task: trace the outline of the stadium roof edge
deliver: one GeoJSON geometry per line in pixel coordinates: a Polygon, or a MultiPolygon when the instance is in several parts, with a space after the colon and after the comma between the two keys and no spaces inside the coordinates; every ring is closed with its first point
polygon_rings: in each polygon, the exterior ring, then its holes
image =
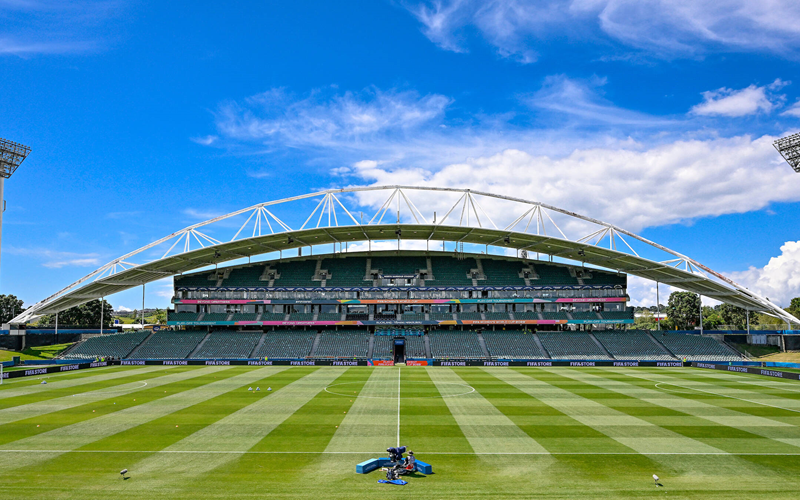
{"type": "Polygon", "coordinates": [[[32,306],[9,322],[13,324],[24,323],[44,314],[52,314],[86,302],[167,277],[213,265],[262,254],[323,245],[340,245],[355,242],[395,240],[412,240],[465,243],[506,248],[554,256],[618,271],[667,284],[754,311],[762,311],[790,323],[800,321],[775,304],[692,259],[633,233],[599,220],[538,202],[466,189],[402,186],[369,186],[328,190],[263,203],[194,224],[116,259],[32,306]],[[358,221],[347,207],[338,194],[371,192],[386,191],[389,195],[369,222],[358,221]],[[441,220],[429,222],[412,201],[415,191],[461,194],[441,220]],[[293,229],[274,214],[275,207],[315,197],[321,198],[300,229],[293,229]],[[222,242],[199,229],[249,212],[247,219],[230,241],[222,242]],[[482,199],[511,204],[506,210],[515,218],[502,229],[497,226],[480,204],[482,199]],[[568,238],[550,214],[567,218],[590,228],[587,235],[575,239],[568,238]],[[671,259],[656,261],[641,257],[626,240],[626,236],[668,254],[671,259]],[[170,246],[163,257],[143,264],[132,264],[129,259],[160,246],[170,246]],[[396,207],[398,223],[384,223],[383,219],[390,210],[393,219],[396,207]],[[458,225],[446,224],[451,215],[453,223],[460,212],[458,225]],[[252,235],[239,237],[246,228],[249,234],[252,226],[252,235]],[[608,248],[598,245],[607,239],[608,248]],[[517,229],[528,220],[525,229],[517,229]],[[553,229],[547,234],[547,224],[553,229]],[[268,228],[271,234],[262,234],[268,228]]]}

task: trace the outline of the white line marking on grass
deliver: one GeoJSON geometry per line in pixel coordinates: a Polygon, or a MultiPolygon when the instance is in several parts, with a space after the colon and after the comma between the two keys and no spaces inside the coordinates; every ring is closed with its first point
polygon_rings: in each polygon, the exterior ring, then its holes
{"type": "MultiPolygon", "coordinates": [[[[522,430],[506,415],[499,410],[478,392],[459,398],[448,398],[444,400],[451,414],[474,451],[479,452],[489,452],[500,449],[517,452],[539,452],[547,456],[547,450],[538,442],[522,430]]],[[[452,369],[443,367],[428,367],[427,373],[439,392],[447,392],[452,383],[464,383],[463,379],[452,369]]]]}
{"type": "Polygon", "coordinates": [[[400,395],[401,383],[401,370],[402,369],[398,368],[398,379],[397,402],[397,447],[401,446],[400,445],[400,409],[401,399],[400,395]]]}
{"type": "MultiPolygon", "coordinates": [[[[400,399],[439,399],[457,397],[467,395],[475,392],[475,388],[467,384],[455,383],[445,383],[441,385],[454,385],[467,388],[466,392],[460,393],[448,394],[444,395],[440,394],[433,396],[405,396],[400,399]]],[[[330,394],[344,397],[353,398],[353,394],[341,393],[329,389],[331,388],[341,386],[361,384],[363,382],[344,382],[346,383],[332,384],[325,388],[325,392],[330,394]]],[[[356,398],[383,399],[395,399],[395,395],[387,396],[372,396],[357,394],[356,398]]],[[[422,382],[406,381],[406,385],[412,384],[429,384],[426,382],[422,382]]]]}
{"type": "MultiPolygon", "coordinates": [[[[54,444],[60,444],[62,448],[76,449],[182,410],[209,400],[233,390],[241,389],[271,374],[284,370],[289,367],[264,367],[191,388],[184,391],[114,412],[31,436],[0,446],[0,471],[5,474],[12,470],[32,466],[42,461],[53,459],[56,455],[46,456],[8,458],[2,451],[20,446],[51,448],[54,444]]],[[[227,370],[232,367],[212,366],[161,378],[190,375],[194,377],[227,370]]]]}
{"type": "MultiPolygon", "coordinates": [[[[111,453],[118,454],[205,454],[213,455],[218,454],[250,455],[271,454],[279,455],[283,454],[334,455],[376,455],[385,454],[385,450],[377,451],[252,451],[188,450],[48,450],[34,450],[15,449],[2,451],[5,453],[56,454],[78,453],[99,454],[111,453]]],[[[421,450],[414,454],[419,455],[451,455],[502,456],[506,455],[533,456],[560,455],[586,456],[641,455],[689,456],[800,456],[800,452],[796,453],[748,452],[650,452],[646,453],[630,452],[492,452],[434,452],[421,450]]]]}
{"type": "MultiPolygon", "coordinates": [[[[0,399],[63,388],[95,383],[99,381],[112,380],[118,378],[130,377],[145,373],[173,368],[173,366],[148,366],[135,369],[123,370],[116,370],[111,373],[104,373],[100,370],[107,370],[107,368],[99,368],[91,372],[91,375],[63,380],[56,380],[44,386],[37,384],[28,385],[14,389],[13,388],[0,391],[0,399]]],[[[31,382],[35,379],[32,377],[22,377],[18,379],[7,379],[3,381],[3,385],[25,382],[31,382]]],[[[70,372],[55,373],[50,376],[44,378],[48,379],[65,375],[85,374],[87,372],[80,372],[72,371],[70,372]]],[[[39,380],[44,377],[38,377],[34,380],[39,380]]]]}
{"type": "MultiPolygon", "coordinates": [[[[582,424],[602,434],[639,454],[649,454],[662,450],[674,450],[679,449],[702,453],[716,453],[725,451],[697,440],[629,414],[623,412],[594,400],[574,393],[557,385],[542,381],[529,375],[515,371],[487,367],[483,369],[501,381],[531,396],[582,424]],[[631,435],[628,429],[641,429],[638,433],[631,435]]],[[[574,379],[569,372],[559,370],[558,375],[574,379]]],[[[589,383],[580,379],[580,383],[589,383]]]]}
{"type": "MultiPolygon", "coordinates": [[[[691,374],[702,376],[717,381],[736,383],[743,383],[767,389],[795,392],[800,392],[800,389],[790,388],[791,384],[798,382],[790,379],[757,379],[743,376],[744,375],[754,375],[758,377],[764,377],[757,374],[734,372],[717,372],[705,369],[697,369],[691,374]],[[784,382],[774,383],[779,380],[784,382]]],[[[766,369],[772,369],[780,371],[776,366],[775,368],[763,368],[766,369]]]]}
{"type": "Polygon", "coordinates": [[[771,407],[776,409],[780,409],[796,413],[800,413],[800,410],[790,409],[783,407],[736,397],[696,388],[684,386],[670,382],[654,380],[625,373],[625,375],[633,378],[637,378],[653,382],[657,382],[656,387],[667,392],[676,392],[658,387],[658,384],[664,384],[682,388],[714,395],[722,397],[729,398],[760,405],[771,407]]]}

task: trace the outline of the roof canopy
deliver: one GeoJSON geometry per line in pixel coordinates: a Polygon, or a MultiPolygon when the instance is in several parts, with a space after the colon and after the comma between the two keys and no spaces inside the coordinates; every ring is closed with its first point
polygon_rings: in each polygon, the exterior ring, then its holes
{"type": "Polygon", "coordinates": [[[649,279],[754,311],[762,311],[788,322],[800,322],[778,306],[690,258],[611,224],[537,202],[463,189],[392,186],[329,190],[260,204],[190,226],[116,259],[31,307],[12,320],[12,324],[24,323],[44,314],[52,314],[89,301],[167,277],[213,265],[267,253],[291,251],[300,248],[327,246],[341,252],[347,243],[398,240],[419,240],[432,251],[463,244],[497,247],[553,256],[649,279]],[[440,220],[429,221],[411,200],[433,195],[439,199],[450,196],[457,200],[440,220]],[[298,202],[315,198],[320,199],[301,228],[293,229],[277,216],[278,209],[298,210],[298,202]],[[230,241],[222,241],[212,236],[222,221],[227,221],[220,231],[225,230],[236,217],[247,218],[230,241]],[[356,220],[354,207],[377,206],[385,195],[385,200],[370,221],[356,220]],[[168,248],[162,257],[147,263],[135,264],[130,261],[151,253],[159,247],[168,248]],[[492,211],[505,219],[503,227],[498,227],[479,202],[488,200],[494,205],[492,211]],[[567,238],[561,226],[582,232],[579,238],[567,238]],[[667,254],[664,261],[642,256],[639,252],[667,254]],[[387,213],[394,222],[386,223],[387,213]]]}

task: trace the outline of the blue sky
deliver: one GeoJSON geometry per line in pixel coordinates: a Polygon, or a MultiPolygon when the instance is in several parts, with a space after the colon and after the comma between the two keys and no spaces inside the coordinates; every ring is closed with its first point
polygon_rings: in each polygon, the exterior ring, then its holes
{"type": "MultiPolygon", "coordinates": [[[[34,151],[6,186],[0,293],[15,293],[29,305],[120,255],[189,224],[256,203],[328,187],[392,183],[469,187],[542,201],[617,224],[688,255],[785,305],[800,292],[800,179],[771,148],[774,138],[800,130],[800,5],[787,1],[678,1],[578,0],[571,2],[492,1],[239,2],[221,6],[218,2],[74,1],[0,0],[0,136],[30,145],[34,151]]],[[[647,284],[632,280],[633,303],[653,303],[655,290],[647,284]]],[[[109,298],[116,307],[138,308],[142,292],[134,290],[109,298]]],[[[147,306],[167,305],[168,285],[149,286],[147,306]]]]}

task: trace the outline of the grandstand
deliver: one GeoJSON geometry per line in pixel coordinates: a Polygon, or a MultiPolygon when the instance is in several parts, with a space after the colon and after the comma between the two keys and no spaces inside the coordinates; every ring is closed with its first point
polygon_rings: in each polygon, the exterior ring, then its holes
{"type": "Polygon", "coordinates": [[[184,359],[189,355],[206,336],[207,332],[201,331],[185,331],[181,332],[163,332],[155,333],[146,340],[135,352],[131,352],[128,357],[132,358],[149,359],[184,359]]]}
{"type": "Polygon", "coordinates": [[[611,359],[601,346],[596,343],[589,334],[560,332],[558,333],[542,333],[538,334],[542,344],[549,354],[552,359],[575,359],[598,360],[606,360],[611,359]]]}
{"type": "Polygon", "coordinates": [[[718,342],[712,338],[698,335],[663,333],[656,337],[666,348],[678,358],[690,361],[740,361],[744,358],[736,350],[718,342]]]}
{"type": "Polygon", "coordinates": [[[462,332],[458,332],[439,330],[433,330],[429,333],[431,354],[434,359],[481,359],[486,357],[481,347],[476,333],[467,331],[462,332]]]}
{"type": "Polygon", "coordinates": [[[348,359],[354,358],[367,359],[370,341],[370,336],[366,331],[352,330],[340,330],[338,331],[329,331],[322,334],[320,338],[319,344],[315,352],[315,357],[319,358],[348,359]]]}
{"type": "Polygon", "coordinates": [[[210,334],[191,357],[194,359],[244,359],[249,358],[262,334],[261,332],[216,331],[210,334]]]}
{"type": "Polygon", "coordinates": [[[633,324],[633,309],[627,306],[626,275],[539,260],[502,256],[409,251],[380,251],[291,258],[182,275],[175,279],[174,311],[168,311],[168,325],[188,331],[131,334],[86,341],[67,354],[74,359],[110,356],[143,359],[368,359],[401,361],[405,358],[444,360],[550,359],[559,360],[629,360],[674,361],[679,359],[713,361],[739,360],[740,356],[724,344],[707,337],[667,334],[655,338],[646,332],[619,330],[620,324],[633,324]],[[397,351],[393,339],[403,339],[403,351],[397,351]]]}
{"type": "Polygon", "coordinates": [[[487,349],[491,357],[495,359],[546,359],[550,357],[542,349],[537,341],[536,334],[528,332],[516,331],[502,331],[500,332],[484,332],[483,335],[487,349]]]}
{"type": "Polygon", "coordinates": [[[595,338],[605,347],[607,351],[617,359],[634,360],[667,360],[671,361],[676,359],[664,347],[659,345],[647,332],[631,330],[632,331],[608,332],[600,332],[594,333],[595,338]]]}
{"type": "Polygon", "coordinates": [[[79,344],[68,352],[64,357],[68,359],[92,359],[103,357],[125,358],[140,344],[150,335],[150,332],[142,331],[126,334],[115,334],[91,337],[79,344]]]}
{"type": "Polygon", "coordinates": [[[264,334],[263,341],[257,349],[252,357],[257,359],[268,358],[276,358],[293,359],[304,358],[310,355],[314,342],[316,336],[315,332],[298,331],[288,330],[275,330],[264,334]]]}

